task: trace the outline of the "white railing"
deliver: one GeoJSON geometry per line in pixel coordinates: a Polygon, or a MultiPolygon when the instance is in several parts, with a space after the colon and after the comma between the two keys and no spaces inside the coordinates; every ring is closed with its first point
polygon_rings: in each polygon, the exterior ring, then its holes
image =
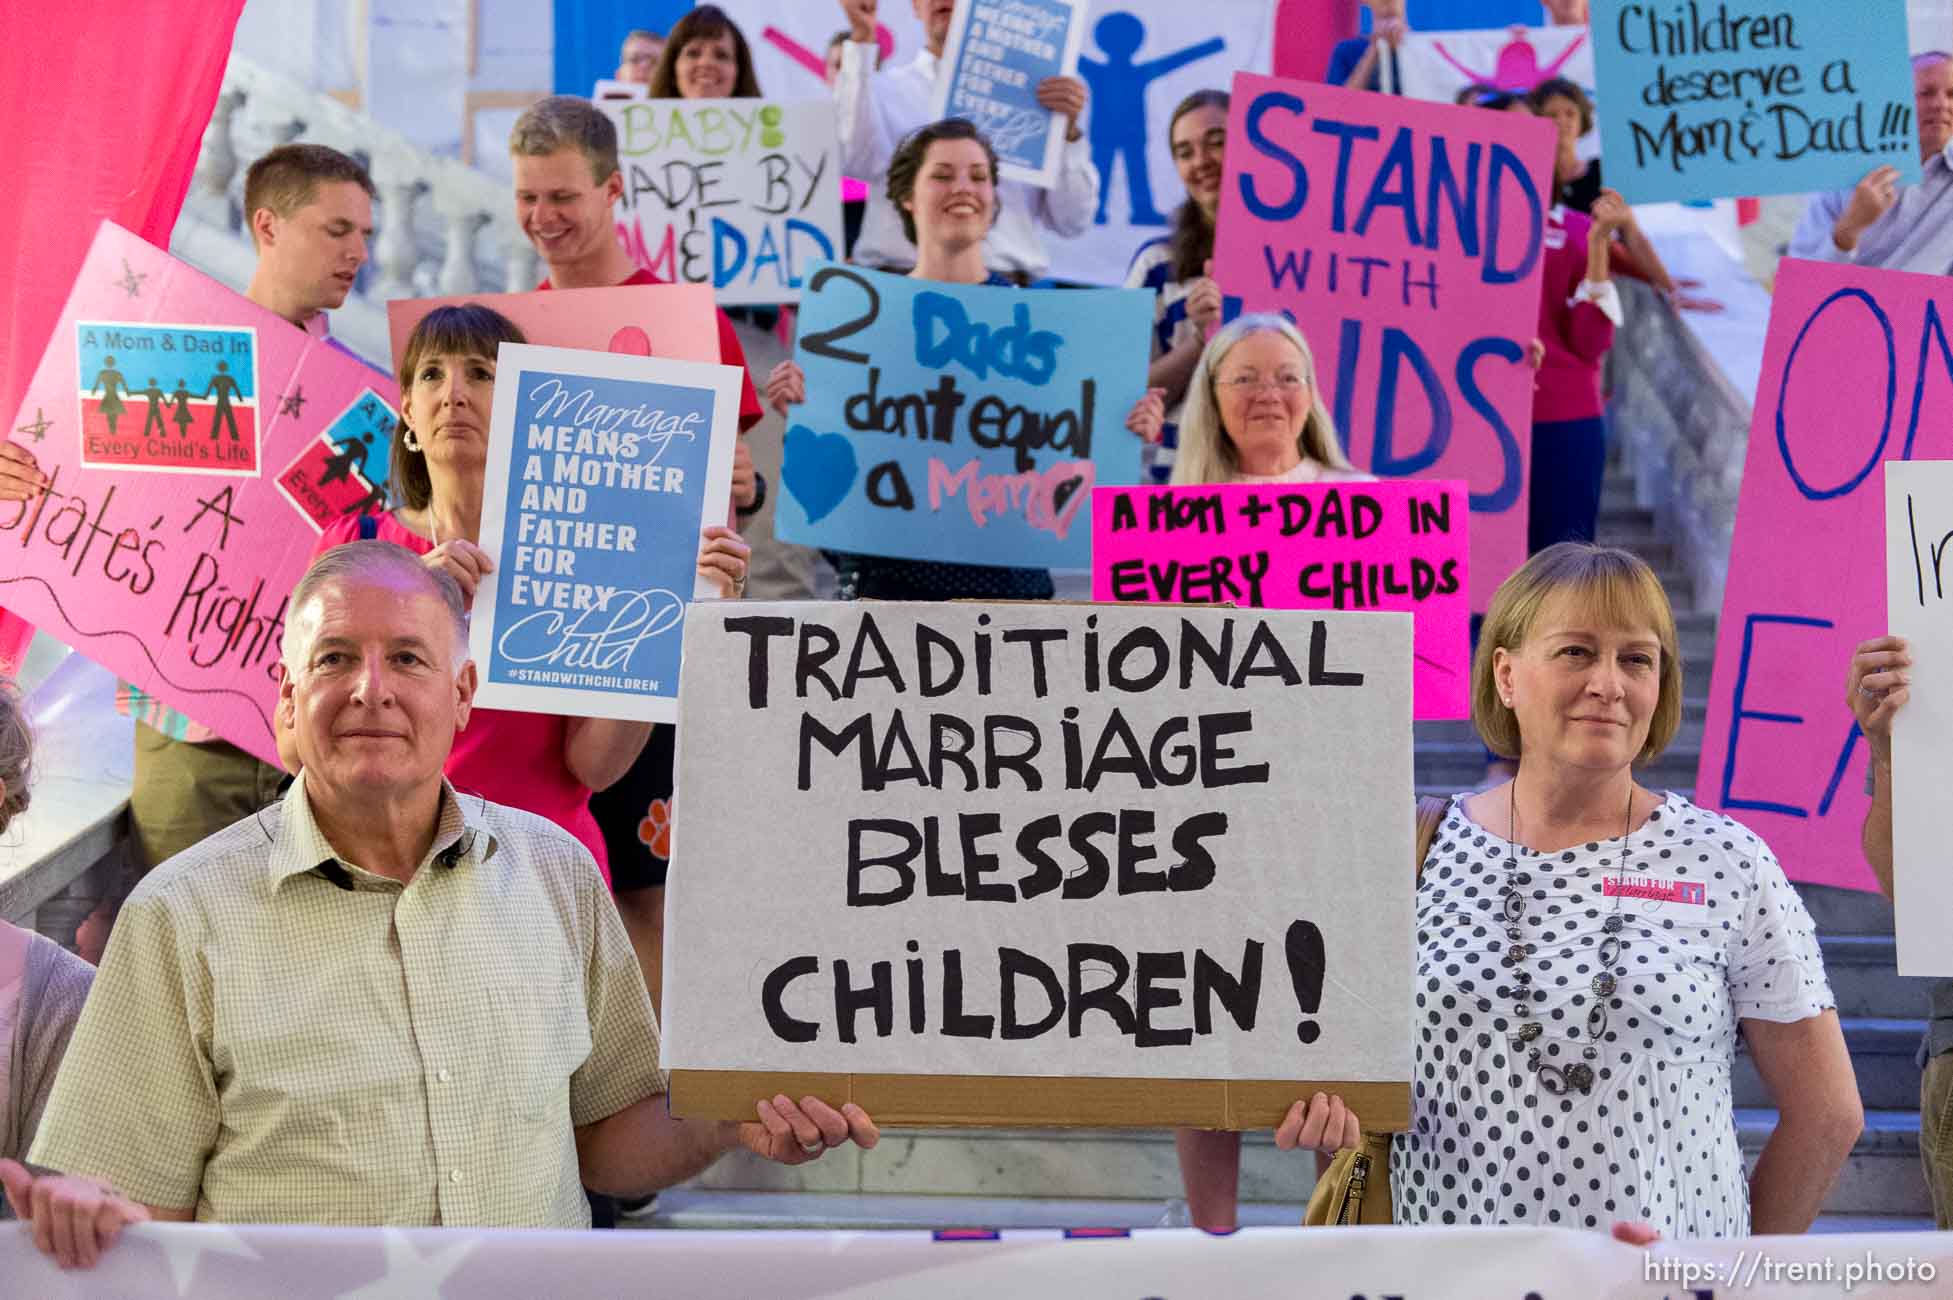
{"type": "Polygon", "coordinates": [[[1703,281],[1696,293],[1723,303],[1720,313],[1676,312],[1641,281],[1622,281],[1625,318],[1609,360],[1611,430],[1621,440],[1624,459],[1634,477],[1638,503],[1654,511],[1657,527],[1693,579],[1695,609],[1717,613],[1721,606],[1769,308],[1769,294],[1708,235],[1653,236],[1670,273],[1703,281]]]}
{"type": "Polygon", "coordinates": [[[365,161],[378,191],[372,256],[345,307],[334,315],[334,331],[343,341],[371,358],[384,359],[388,352],[384,305],[388,299],[533,287],[539,277],[536,254],[515,223],[509,187],[456,160],[430,155],[397,133],[329,97],[233,53],[208,127],[184,211],[171,240],[172,252],[240,290],[247,281],[254,261],[242,213],[242,188],[248,163],[275,146],[298,140],[328,145],[365,161]]]}

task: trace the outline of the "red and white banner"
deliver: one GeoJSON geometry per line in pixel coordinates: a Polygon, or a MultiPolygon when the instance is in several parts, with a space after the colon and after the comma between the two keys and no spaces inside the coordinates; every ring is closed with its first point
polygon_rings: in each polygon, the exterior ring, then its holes
{"type": "Polygon", "coordinates": [[[1593,1232],[1527,1228],[1252,1229],[1221,1238],[1193,1230],[968,1232],[496,1231],[144,1225],[129,1230],[95,1270],[65,1273],[35,1251],[26,1226],[0,1223],[0,1275],[7,1295],[49,1300],[110,1300],[193,1295],[202,1300],[278,1295],[282,1300],[365,1300],[378,1297],[710,1296],[716,1299],[818,1297],[864,1300],[1058,1297],[1062,1300],[1320,1297],[1393,1297],[1404,1300],[1810,1300],[1920,1300],[1945,1295],[1953,1272],[1953,1235],[1931,1233],[1787,1237],[1630,1247],[1593,1232]]]}

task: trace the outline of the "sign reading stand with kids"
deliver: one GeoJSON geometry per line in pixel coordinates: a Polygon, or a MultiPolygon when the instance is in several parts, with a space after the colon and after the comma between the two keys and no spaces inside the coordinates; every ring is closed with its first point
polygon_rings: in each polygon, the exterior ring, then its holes
{"type": "Polygon", "coordinates": [[[1342,1094],[1368,1127],[1402,1127],[1408,1119],[1411,1030],[1411,618],[1404,614],[1000,603],[706,603],[687,618],[677,763],[680,789],[740,789],[766,817],[691,817],[681,821],[668,904],[662,1059],[673,1072],[673,1113],[736,1119],[782,1088],[856,1100],[885,1123],[1269,1126],[1314,1089],[1342,1094]]]}
{"type": "Polygon", "coordinates": [[[500,348],[480,535],[496,566],[478,590],[471,619],[470,652],[482,671],[476,701],[484,707],[668,723],[676,720],[681,639],[689,599],[714,593],[696,570],[701,530],[727,519],[740,382],[737,368],[504,343],[500,348]]]}

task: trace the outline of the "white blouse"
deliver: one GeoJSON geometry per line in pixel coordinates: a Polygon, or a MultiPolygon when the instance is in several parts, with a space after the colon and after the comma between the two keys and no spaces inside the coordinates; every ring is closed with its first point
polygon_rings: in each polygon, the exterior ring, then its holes
{"type": "Polygon", "coordinates": [[[1552,1225],[1603,1229],[1620,1219],[1646,1219],[1669,1238],[1746,1236],[1751,1228],[1748,1189],[1734,1122],[1730,1075],[1739,1019],[1798,1022],[1835,1006],[1810,916],[1766,845],[1740,824],[1671,793],[1622,849],[1618,838],[1545,855],[1510,845],[1466,816],[1456,796],[1422,870],[1417,895],[1412,1128],[1394,1142],[1391,1170],[1398,1223],[1552,1225]],[[1590,1095],[1549,1093],[1526,1061],[1532,1046],[1561,1068],[1584,1062],[1595,975],[1611,970],[1619,977],[1591,1066],[1596,1078],[1590,1095]],[[1511,968],[1500,886],[1519,875],[1527,910],[1518,925],[1531,952],[1511,968]],[[1514,1043],[1519,969],[1531,971],[1532,1015],[1543,1031],[1529,1046],[1514,1043]],[[1610,969],[1599,961],[1607,916],[1620,912],[1622,948],[1610,969]]]}

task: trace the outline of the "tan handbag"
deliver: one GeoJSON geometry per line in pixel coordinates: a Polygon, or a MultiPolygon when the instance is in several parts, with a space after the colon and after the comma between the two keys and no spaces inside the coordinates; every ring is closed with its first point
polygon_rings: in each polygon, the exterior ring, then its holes
{"type": "MultiPolygon", "coordinates": [[[[1315,1186],[1302,1221],[1305,1226],[1381,1225],[1392,1223],[1393,1204],[1389,1173],[1391,1133],[1365,1132],[1359,1147],[1338,1152],[1315,1186]]],[[[1438,828],[1448,812],[1449,798],[1420,797],[1417,806],[1414,870],[1418,877],[1438,828]]]]}

